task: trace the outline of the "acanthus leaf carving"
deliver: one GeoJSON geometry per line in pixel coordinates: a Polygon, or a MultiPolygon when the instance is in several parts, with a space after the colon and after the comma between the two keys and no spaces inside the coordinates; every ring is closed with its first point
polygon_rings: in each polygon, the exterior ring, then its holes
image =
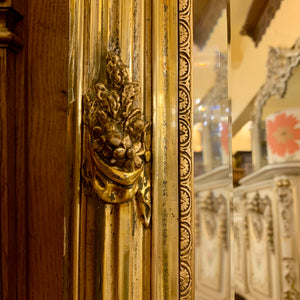
{"type": "Polygon", "coordinates": [[[151,194],[149,168],[145,166],[151,161],[151,154],[148,136],[152,124],[143,120],[141,109],[132,107],[140,94],[140,86],[138,82],[129,82],[127,68],[118,55],[113,52],[108,52],[106,60],[106,83],[97,82],[83,97],[84,111],[83,120],[86,133],[85,137],[86,157],[83,166],[82,176],[85,180],[87,189],[91,189],[99,199],[111,204],[120,204],[135,199],[138,213],[145,226],[149,226],[151,215],[151,194]]]}

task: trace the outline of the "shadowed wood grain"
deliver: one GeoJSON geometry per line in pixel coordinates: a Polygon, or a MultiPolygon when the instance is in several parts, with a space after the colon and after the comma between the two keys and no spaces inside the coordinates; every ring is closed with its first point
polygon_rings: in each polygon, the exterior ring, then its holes
{"type": "Polygon", "coordinates": [[[28,34],[27,39],[28,67],[27,71],[28,91],[28,112],[27,138],[28,164],[27,168],[28,226],[29,235],[28,246],[28,298],[33,300],[48,299],[63,299],[63,261],[64,215],[66,152],[67,120],[67,76],[68,54],[68,1],[62,0],[52,0],[48,1],[30,0],[28,4],[28,34]]]}
{"type": "MultiPolygon", "coordinates": [[[[14,10],[10,7],[7,1],[0,3],[0,201],[0,282],[0,299],[25,299],[25,226],[24,209],[20,208],[24,205],[24,146],[24,126],[20,124],[24,121],[24,96],[23,92],[24,88],[24,75],[23,52],[18,53],[22,45],[22,39],[23,23],[15,28],[15,24],[21,20],[21,16],[14,10]]],[[[18,8],[22,7],[23,1],[19,1],[18,8]]]]}

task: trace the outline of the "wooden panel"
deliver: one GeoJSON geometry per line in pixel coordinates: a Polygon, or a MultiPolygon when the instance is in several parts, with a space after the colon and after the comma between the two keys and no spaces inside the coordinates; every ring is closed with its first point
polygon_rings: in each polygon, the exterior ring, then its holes
{"type": "Polygon", "coordinates": [[[14,107],[12,101],[8,101],[9,95],[14,99],[13,87],[12,82],[14,77],[14,73],[11,68],[14,68],[14,55],[8,50],[4,48],[0,48],[0,66],[1,70],[0,74],[0,88],[1,92],[0,97],[0,108],[1,106],[0,117],[1,122],[0,125],[1,149],[0,153],[1,167],[1,200],[0,205],[1,221],[0,225],[1,231],[1,239],[0,243],[1,247],[1,299],[8,299],[10,294],[12,300],[16,298],[15,291],[15,282],[12,281],[12,277],[13,273],[16,273],[16,265],[14,261],[16,257],[15,244],[15,224],[14,220],[15,214],[15,185],[14,181],[15,169],[15,157],[14,153],[15,149],[15,139],[14,141],[15,132],[14,107]]]}
{"type": "MultiPolygon", "coordinates": [[[[14,110],[16,121],[15,125],[16,127],[16,150],[15,154],[16,166],[16,175],[15,179],[16,189],[16,210],[15,214],[16,218],[16,245],[17,243],[16,255],[17,273],[12,275],[17,282],[17,299],[26,299],[27,292],[26,253],[27,245],[26,204],[26,174],[25,176],[27,151],[26,150],[26,121],[25,117],[26,107],[26,92],[25,81],[26,81],[24,69],[26,58],[26,47],[19,50],[16,56],[15,92],[15,112],[14,110]]],[[[22,19],[16,26],[15,31],[24,41],[26,36],[26,19],[22,19]]],[[[13,2],[18,4],[18,12],[26,16],[26,0],[17,0],[13,2]]]]}
{"type": "MultiPolygon", "coordinates": [[[[0,264],[1,273],[0,280],[0,299],[24,299],[25,295],[25,245],[25,225],[24,210],[20,211],[19,205],[24,205],[24,186],[23,182],[24,160],[24,134],[22,134],[24,126],[19,126],[22,121],[24,97],[20,89],[24,90],[23,85],[23,52],[17,53],[22,45],[22,21],[16,29],[15,24],[22,18],[17,12],[10,7],[10,3],[3,0],[0,4],[0,105],[0,184],[1,188],[0,195],[0,264]]],[[[19,1],[19,7],[22,7],[22,1],[19,1]]]]}
{"type": "Polygon", "coordinates": [[[29,232],[28,249],[28,298],[33,300],[48,299],[63,299],[63,228],[65,189],[66,173],[65,175],[66,153],[67,118],[67,76],[68,54],[68,0],[52,0],[48,1],[28,0],[28,38],[27,44],[28,62],[27,76],[28,92],[28,111],[27,142],[28,150],[27,166],[28,228],[29,232]]]}

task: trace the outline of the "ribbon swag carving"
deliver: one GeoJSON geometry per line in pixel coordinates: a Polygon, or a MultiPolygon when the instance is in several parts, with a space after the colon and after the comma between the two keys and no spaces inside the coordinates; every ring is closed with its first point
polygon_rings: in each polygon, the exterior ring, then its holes
{"type": "Polygon", "coordinates": [[[150,168],[146,166],[151,159],[149,131],[151,127],[150,123],[143,120],[142,113],[139,108],[133,108],[133,104],[140,94],[140,86],[138,82],[129,82],[127,68],[118,55],[113,52],[109,52],[106,58],[106,83],[96,83],[83,97],[84,108],[83,121],[87,131],[85,144],[86,148],[86,159],[83,166],[83,176],[85,180],[87,189],[97,198],[111,204],[120,204],[129,201],[136,201],[137,214],[145,226],[149,227],[151,216],[150,168]]]}

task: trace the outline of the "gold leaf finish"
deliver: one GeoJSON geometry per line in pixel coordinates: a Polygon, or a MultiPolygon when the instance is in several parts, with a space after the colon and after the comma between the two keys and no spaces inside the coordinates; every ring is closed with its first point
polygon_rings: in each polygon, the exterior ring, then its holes
{"type": "Polygon", "coordinates": [[[151,153],[147,144],[147,136],[150,130],[150,123],[143,121],[141,109],[133,108],[134,102],[140,94],[140,85],[136,82],[129,82],[127,68],[118,55],[113,52],[109,52],[106,59],[106,83],[97,82],[83,97],[84,105],[84,110],[83,121],[87,131],[87,135],[85,143],[87,151],[87,157],[83,165],[83,169],[82,173],[86,183],[86,190],[92,189],[95,193],[95,196],[107,203],[118,204],[130,201],[136,196],[137,206],[140,213],[142,221],[147,228],[150,222],[151,209],[150,190],[150,177],[145,175],[145,164],[149,163],[151,157],[151,153]]]}
{"type": "Polygon", "coordinates": [[[192,39],[191,32],[191,21],[192,9],[190,0],[179,0],[179,87],[178,94],[179,104],[179,159],[180,163],[179,166],[180,170],[179,175],[180,215],[180,255],[179,259],[180,267],[180,299],[193,299],[193,255],[193,233],[192,226],[193,222],[192,207],[192,178],[191,133],[187,124],[192,124],[191,71],[191,43],[192,39]]]}

